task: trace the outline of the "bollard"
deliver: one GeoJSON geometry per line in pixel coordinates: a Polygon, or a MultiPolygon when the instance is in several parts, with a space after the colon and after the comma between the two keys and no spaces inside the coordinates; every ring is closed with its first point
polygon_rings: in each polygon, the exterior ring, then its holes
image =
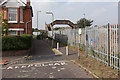
{"type": "Polygon", "coordinates": [[[68,50],[68,46],[66,46],[66,53],[67,57],[69,54],[68,50]]]}
{"type": "Polygon", "coordinates": [[[59,48],[59,42],[57,42],[57,51],[59,48]]]}
{"type": "Polygon", "coordinates": [[[80,59],[80,44],[79,42],[78,54],[78,59],[80,59]]]}

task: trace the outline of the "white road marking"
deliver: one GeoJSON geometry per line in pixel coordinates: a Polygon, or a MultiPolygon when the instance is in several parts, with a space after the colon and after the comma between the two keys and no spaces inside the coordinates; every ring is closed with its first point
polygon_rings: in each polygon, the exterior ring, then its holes
{"type": "Polygon", "coordinates": [[[51,63],[47,65],[52,66],[54,65],[51,63]]]}
{"type": "Polygon", "coordinates": [[[20,68],[17,66],[15,66],[15,69],[20,68]]]}
{"type": "Polygon", "coordinates": [[[62,64],[56,63],[55,62],[54,66],[59,65],[60,65],[62,64]]]}
{"type": "Polygon", "coordinates": [[[56,78],[52,75],[50,75],[49,78],[56,78]]]}
{"type": "Polygon", "coordinates": [[[59,73],[61,70],[58,70],[59,73]]]}
{"type": "Polygon", "coordinates": [[[53,74],[53,72],[49,73],[52,74],[53,74]]]}
{"type": "Polygon", "coordinates": [[[9,67],[6,69],[13,69],[13,67],[9,67]]]}
{"type": "Polygon", "coordinates": [[[31,64],[29,65],[27,66],[30,67],[34,66],[35,65],[31,64]]]}
{"type": "Polygon", "coordinates": [[[60,68],[61,70],[65,70],[65,68],[60,68]]]}
{"type": "Polygon", "coordinates": [[[43,64],[42,65],[42,66],[46,66],[45,67],[49,65],[43,64]]]}
{"type": "Polygon", "coordinates": [[[64,64],[68,65],[64,62],[61,62],[61,65],[66,65],[64,64]]]}
{"type": "MultiPolygon", "coordinates": [[[[30,67],[46,67],[49,66],[49,67],[52,66],[53,69],[57,68],[55,66],[63,66],[63,65],[67,65],[67,63],[65,61],[63,62],[63,61],[56,61],[56,62],[54,61],[49,63],[47,61],[46,63],[37,63],[35,64],[34,62],[33,64],[21,64],[20,66],[19,64],[17,66],[13,65],[13,66],[10,66],[7,68],[6,69],[18,69],[21,68],[22,69],[22,68],[30,68],[30,67]]],[[[5,68],[4,69],[5,69],[5,68]]]]}
{"type": "Polygon", "coordinates": [[[41,67],[41,64],[37,65],[39,64],[35,64],[35,67],[41,67]]]}
{"type": "Polygon", "coordinates": [[[21,68],[26,68],[26,66],[22,66],[21,68]]]}
{"type": "MultiPolygon", "coordinates": [[[[64,62],[65,63],[70,61],[61,60],[63,61],[51,61],[47,62],[35,63],[32,64],[43,64],[47,63],[52,64],[50,63],[60,62],[60,63],[64,62]]],[[[16,64],[19,65],[29,65],[27,64],[16,64]]]]}
{"type": "Polygon", "coordinates": [[[24,70],[19,72],[24,72],[22,73],[30,72],[28,71],[24,70]]]}
{"type": "Polygon", "coordinates": [[[26,78],[30,76],[28,75],[24,75],[22,76],[18,76],[18,78],[26,78]]]}
{"type": "Polygon", "coordinates": [[[52,67],[52,69],[56,69],[56,67],[52,67]]]}

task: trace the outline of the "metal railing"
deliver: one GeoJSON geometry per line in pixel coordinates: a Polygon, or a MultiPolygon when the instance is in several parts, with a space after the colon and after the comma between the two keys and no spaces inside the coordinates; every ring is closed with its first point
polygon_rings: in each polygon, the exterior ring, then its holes
{"type": "MultiPolygon", "coordinates": [[[[120,70],[120,58],[118,54],[119,54],[118,49],[118,25],[105,25],[105,26],[89,27],[88,27],[84,29],[82,29],[81,41],[80,41],[82,45],[88,46],[86,48],[86,52],[88,52],[87,54],[92,57],[112,67],[112,68],[120,70]],[[89,39],[86,39],[87,38],[89,39]]],[[[73,29],[71,30],[66,30],[58,31],[54,31],[54,39],[59,40],[57,41],[63,42],[71,46],[77,46],[78,48],[79,44],[78,45],[79,41],[79,29],[73,29]]],[[[47,32],[49,33],[49,37],[51,37],[51,32],[47,32]]]]}
{"type": "Polygon", "coordinates": [[[118,25],[105,25],[107,26],[93,27],[85,29],[88,31],[86,31],[88,36],[88,42],[87,46],[88,46],[86,50],[87,50],[89,51],[85,51],[88,52],[88,55],[91,56],[96,59],[112,67],[112,68],[120,70],[120,62],[119,64],[120,60],[118,50],[118,25]]]}

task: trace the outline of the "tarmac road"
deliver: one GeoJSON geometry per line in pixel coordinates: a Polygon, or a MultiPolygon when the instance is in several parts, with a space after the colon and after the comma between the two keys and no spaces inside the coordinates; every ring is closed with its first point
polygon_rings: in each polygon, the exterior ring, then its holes
{"type": "Polygon", "coordinates": [[[61,55],[55,55],[53,51],[51,50],[49,45],[45,42],[47,41],[42,40],[38,40],[34,39],[33,42],[33,50],[31,51],[32,53],[32,58],[29,60],[20,60],[18,63],[14,64],[8,66],[3,68],[2,71],[2,77],[5,78],[91,78],[93,77],[89,75],[83,70],[79,67],[73,63],[67,60],[66,59],[66,58],[61,55]]]}

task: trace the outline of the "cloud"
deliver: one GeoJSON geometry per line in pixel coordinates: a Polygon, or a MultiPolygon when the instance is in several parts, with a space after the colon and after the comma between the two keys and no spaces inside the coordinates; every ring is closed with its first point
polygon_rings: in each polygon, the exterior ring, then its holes
{"type": "MultiPolygon", "coordinates": [[[[106,3],[102,2],[104,3],[95,2],[91,3],[87,2],[75,2],[76,1],[81,1],[79,0],[74,0],[75,1],[73,2],[72,2],[73,0],[61,0],[62,1],[66,1],[64,2],[57,2],[54,0],[31,0],[32,2],[33,9],[34,13],[33,22],[33,26],[34,28],[37,27],[37,11],[41,11],[43,12],[39,13],[39,28],[41,29],[45,29],[45,22],[50,23],[52,19],[52,16],[51,15],[47,15],[46,12],[47,11],[52,11],[54,14],[55,19],[59,19],[57,20],[64,19],[68,19],[75,23],[78,20],[83,17],[83,13],[87,14],[86,15],[86,18],[91,19],[92,19],[96,22],[93,23],[100,25],[98,24],[102,25],[106,24],[107,19],[108,20],[112,22],[114,19],[114,23],[112,24],[117,23],[115,19],[116,19],[116,15],[114,15],[116,12],[116,8],[113,6],[116,6],[116,3],[108,3],[108,2],[106,3]],[[51,1],[55,1],[56,2],[51,2],[51,1]]],[[[94,1],[96,0],[91,0],[94,1]]]]}
{"type": "MultiPolygon", "coordinates": [[[[30,0],[33,2],[119,2],[119,0],[30,0]]],[[[25,0],[21,0],[25,2],[27,1],[25,0]]]]}
{"type": "Polygon", "coordinates": [[[118,2],[120,0],[33,0],[31,1],[38,2],[118,2]]]}
{"type": "Polygon", "coordinates": [[[97,17],[104,14],[107,10],[104,8],[100,8],[102,9],[99,9],[93,12],[91,16],[92,17],[97,17]]]}

